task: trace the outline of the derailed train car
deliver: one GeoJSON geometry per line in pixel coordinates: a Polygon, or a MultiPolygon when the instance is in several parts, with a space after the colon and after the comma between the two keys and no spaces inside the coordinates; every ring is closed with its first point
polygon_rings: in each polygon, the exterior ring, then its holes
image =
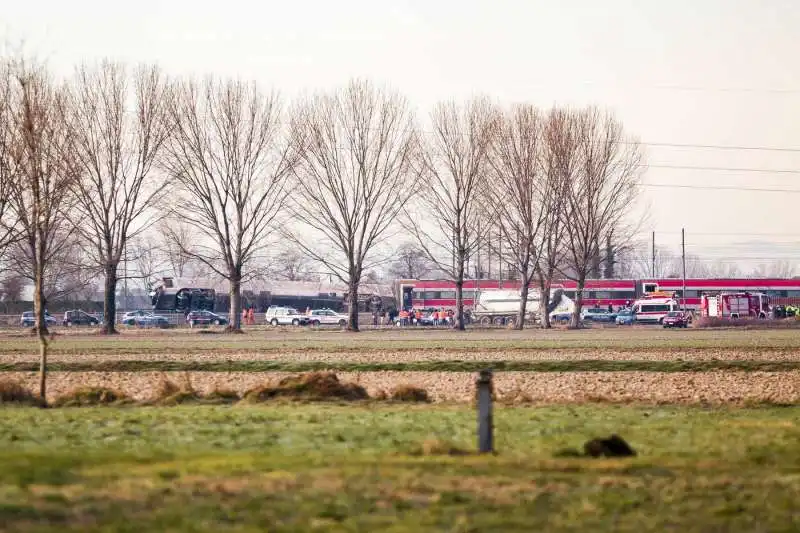
{"type": "Polygon", "coordinates": [[[170,312],[180,312],[185,313],[195,310],[203,310],[214,311],[216,307],[216,291],[212,288],[199,286],[195,286],[191,283],[182,283],[172,278],[165,278],[150,294],[152,306],[155,311],[170,312]]]}

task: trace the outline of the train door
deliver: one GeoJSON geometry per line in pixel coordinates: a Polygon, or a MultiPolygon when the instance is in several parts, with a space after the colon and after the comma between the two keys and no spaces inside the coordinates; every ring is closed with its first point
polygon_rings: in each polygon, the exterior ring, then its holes
{"type": "Polygon", "coordinates": [[[405,286],[401,286],[401,304],[403,309],[408,309],[413,307],[413,286],[407,286],[403,285],[405,286]]]}

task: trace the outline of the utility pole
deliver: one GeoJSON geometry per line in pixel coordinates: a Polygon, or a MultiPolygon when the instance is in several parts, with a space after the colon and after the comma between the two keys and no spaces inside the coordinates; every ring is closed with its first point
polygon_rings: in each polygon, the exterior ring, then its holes
{"type": "Polygon", "coordinates": [[[128,271],[128,264],[127,245],[126,241],[124,248],[124,270],[125,270],[123,279],[124,283],[123,292],[124,290],[123,299],[123,313],[127,312],[127,306],[128,284],[128,279],[127,275],[128,271]]]}
{"type": "Polygon", "coordinates": [[[656,265],[655,267],[656,259],[655,236],[655,231],[653,231],[652,234],[652,271],[651,275],[654,280],[656,276],[656,265]]]}
{"type": "Polygon", "coordinates": [[[682,300],[682,309],[685,313],[686,307],[686,267],[685,244],[685,228],[682,228],[681,234],[682,260],[682,294],[681,292],[682,300]]]}

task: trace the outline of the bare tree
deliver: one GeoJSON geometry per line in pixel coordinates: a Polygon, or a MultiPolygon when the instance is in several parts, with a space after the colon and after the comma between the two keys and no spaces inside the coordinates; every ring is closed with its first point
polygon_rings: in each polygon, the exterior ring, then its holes
{"type": "MultiPolygon", "coordinates": [[[[646,242],[634,242],[618,254],[616,260],[620,277],[637,279],[662,278],[676,278],[682,276],[682,258],[678,250],[656,245],[654,265],[652,246],[646,242]]],[[[712,276],[717,268],[708,264],[695,254],[686,254],[686,274],[688,278],[700,278],[712,276]]],[[[725,272],[724,268],[720,271],[725,272]]]]}
{"type": "Polygon", "coordinates": [[[160,236],[159,240],[161,251],[165,256],[172,274],[180,279],[187,276],[194,270],[195,262],[194,256],[199,252],[193,227],[177,219],[167,219],[162,221],[157,225],[160,236]]]}
{"type": "Polygon", "coordinates": [[[410,213],[409,225],[425,253],[456,285],[456,308],[454,328],[464,330],[463,287],[468,259],[477,251],[483,231],[489,229],[479,224],[484,206],[480,200],[489,168],[488,159],[496,117],[494,108],[487,98],[477,98],[461,106],[451,102],[437,105],[431,115],[433,132],[420,157],[419,193],[415,212],[410,213]]]}
{"type": "MultiPolygon", "coordinates": [[[[9,85],[0,92],[4,96],[0,126],[4,131],[2,135],[10,148],[4,152],[3,166],[10,177],[8,191],[8,207],[13,215],[2,221],[13,220],[13,228],[29,256],[34,288],[34,310],[40,349],[40,369],[39,394],[45,398],[48,342],[45,315],[45,284],[48,270],[68,240],[68,213],[71,206],[70,190],[79,173],[74,158],[74,148],[68,125],[68,98],[66,89],[54,81],[45,67],[20,59],[14,58],[3,61],[0,83],[9,85]]],[[[5,231],[13,229],[5,225],[5,231]]]]}
{"type": "Polygon", "coordinates": [[[21,298],[23,290],[25,286],[25,281],[23,277],[17,274],[7,271],[6,270],[6,275],[0,282],[0,301],[16,302],[21,298]]]}
{"type": "Polygon", "coordinates": [[[286,249],[277,254],[272,263],[272,271],[277,278],[292,281],[308,281],[314,277],[310,272],[310,262],[307,256],[299,250],[295,249],[286,249]]]}
{"type": "Polygon", "coordinates": [[[566,154],[577,159],[577,164],[570,164],[571,177],[564,193],[565,209],[565,264],[562,273],[576,282],[576,300],[571,326],[579,327],[585,281],[600,259],[603,248],[598,245],[610,229],[624,226],[626,222],[626,216],[638,193],[638,179],[641,173],[642,155],[640,145],[631,139],[625,137],[621,123],[609,114],[605,114],[594,108],[569,114],[574,123],[574,134],[563,141],[567,144],[566,154]]]}
{"type": "Polygon", "coordinates": [[[172,131],[167,144],[163,165],[179,185],[179,196],[171,218],[182,220],[194,229],[197,236],[191,244],[175,240],[182,253],[203,263],[229,283],[231,331],[241,331],[241,285],[254,273],[247,270],[267,244],[267,240],[280,225],[289,189],[287,179],[294,164],[294,158],[283,138],[281,126],[281,106],[277,93],[265,94],[252,83],[207,79],[202,85],[190,80],[181,84],[169,106],[172,131]]]}
{"type": "Polygon", "coordinates": [[[153,290],[162,274],[168,269],[167,263],[158,245],[154,240],[145,238],[145,235],[131,241],[128,250],[129,258],[133,263],[135,272],[133,276],[128,276],[141,284],[142,288],[149,293],[153,290]]]}
{"type": "MultiPolygon", "coordinates": [[[[490,152],[491,179],[484,181],[486,210],[491,213],[505,246],[497,248],[502,260],[513,268],[520,283],[520,305],[514,328],[522,330],[527,313],[529,286],[534,278],[544,246],[543,237],[548,217],[554,215],[549,210],[547,182],[542,162],[542,140],[543,118],[539,110],[530,105],[522,105],[514,108],[498,120],[490,152]]],[[[547,300],[543,300],[544,314],[546,315],[547,300]]]]}
{"type": "Polygon", "coordinates": [[[288,235],[309,257],[323,264],[337,277],[348,285],[349,311],[347,330],[358,331],[358,293],[363,274],[378,263],[377,248],[416,188],[411,177],[412,163],[418,144],[414,119],[405,99],[396,94],[378,89],[367,82],[354,80],[342,90],[335,93],[318,95],[302,102],[292,120],[291,127],[293,143],[301,157],[296,172],[296,192],[291,209],[300,226],[288,235]],[[314,232],[313,240],[307,235],[314,232]]]}
{"type": "Polygon", "coordinates": [[[755,277],[762,277],[767,278],[771,277],[776,278],[791,278],[796,274],[797,268],[795,264],[785,259],[780,259],[768,264],[761,264],[754,268],[752,275],[755,277]]]}
{"type": "MultiPolygon", "coordinates": [[[[52,247],[52,253],[49,257],[42,282],[42,292],[46,302],[70,297],[77,293],[82,292],[91,285],[97,274],[97,270],[93,264],[87,262],[83,251],[83,247],[77,236],[77,232],[73,232],[70,227],[56,232],[53,241],[57,245],[52,247]]],[[[35,258],[29,246],[23,241],[17,241],[10,246],[7,255],[8,270],[12,272],[35,285],[35,258]]]]}
{"type": "Polygon", "coordinates": [[[546,308],[542,315],[542,328],[550,328],[549,305],[553,280],[565,264],[565,229],[566,223],[564,198],[572,177],[576,160],[574,156],[574,130],[568,113],[558,109],[552,109],[547,115],[542,134],[542,162],[544,177],[542,199],[545,215],[541,232],[540,251],[536,268],[536,274],[539,286],[541,302],[546,308]]]}
{"type": "Polygon", "coordinates": [[[399,247],[395,254],[395,260],[389,265],[389,272],[390,276],[400,279],[419,279],[424,277],[435,269],[431,264],[424,251],[419,246],[412,243],[406,243],[399,247]]]}
{"type": "Polygon", "coordinates": [[[91,259],[101,270],[104,277],[104,333],[116,334],[116,292],[119,276],[119,265],[128,242],[149,226],[153,209],[168,182],[162,178],[155,180],[154,164],[168,134],[165,110],[170,92],[165,78],[156,67],[140,67],[130,74],[123,64],[104,62],[93,68],[85,66],[78,69],[72,88],[72,108],[71,132],[75,140],[77,157],[83,176],[73,184],[78,206],[74,213],[79,222],[75,226],[91,246],[86,247],[91,259]],[[131,96],[134,108],[130,113],[127,107],[131,96]]]}

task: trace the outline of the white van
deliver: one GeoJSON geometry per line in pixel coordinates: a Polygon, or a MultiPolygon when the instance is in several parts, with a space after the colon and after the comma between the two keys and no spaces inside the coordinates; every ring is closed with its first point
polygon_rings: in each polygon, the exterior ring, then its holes
{"type": "Polygon", "coordinates": [[[661,323],[668,313],[672,311],[680,310],[680,306],[676,299],[663,297],[646,297],[634,302],[632,308],[636,322],[653,323],[661,323]]]}

